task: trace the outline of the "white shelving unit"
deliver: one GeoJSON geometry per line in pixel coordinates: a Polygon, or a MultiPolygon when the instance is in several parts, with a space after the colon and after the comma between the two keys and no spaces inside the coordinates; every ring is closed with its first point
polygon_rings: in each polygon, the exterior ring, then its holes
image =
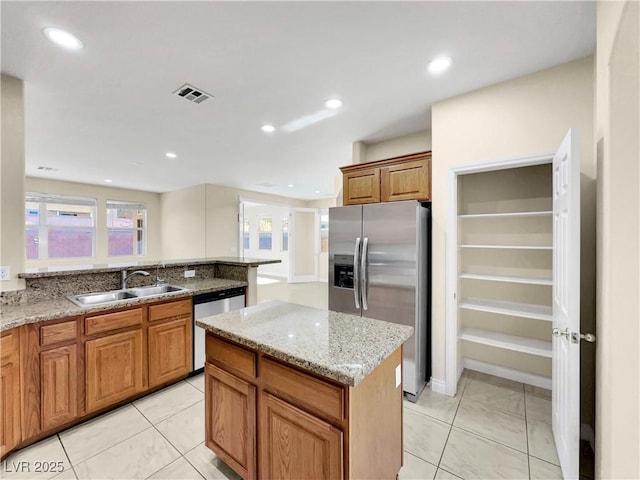
{"type": "Polygon", "coordinates": [[[505,374],[509,378],[539,385],[550,385],[551,370],[552,274],[552,229],[551,168],[548,163],[529,167],[519,167],[459,175],[457,190],[457,297],[458,349],[462,350],[463,365],[497,375],[505,374]],[[548,324],[548,337],[545,332],[548,324]]]}

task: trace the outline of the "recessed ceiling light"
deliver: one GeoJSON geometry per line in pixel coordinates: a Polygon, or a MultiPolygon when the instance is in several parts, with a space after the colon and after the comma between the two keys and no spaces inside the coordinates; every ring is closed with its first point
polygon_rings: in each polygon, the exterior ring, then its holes
{"type": "Polygon", "coordinates": [[[436,73],[440,73],[446,70],[450,67],[452,63],[452,59],[450,57],[442,56],[443,57],[438,57],[432,60],[428,64],[428,68],[429,72],[434,74],[436,73]]]}
{"type": "Polygon", "coordinates": [[[337,98],[332,98],[325,101],[325,107],[331,109],[336,109],[340,108],[343,104],[342,100],[341,100],[337,98]]]}
{"type": "Polygon", "coordinates": [[[174,153],[172,152],[168,152],[164,155],[166,155],[166,157],[173,159],[174,159],[178,156],[174,153]]]}
{"type": "Polygon", "coordinates": [[[104,181],[107,183],[112,183],[112,180],[110,179],[105,179],[104,181]]]}
{"type": "Polygon", "coordinates": [[[274,132],[276,130],[275,126],[268,124],[266,124],[261,126],[261,128],[263,132],[270,133],[274,132]]]}
{"type": "Polygon", "coordinates": [[[294,184],[289,184],[287,185],[289,188],[293,188],[294,186],[294,184]]]}
{"type": "Polygon", "coordinates": [[[64,48],[71,50],[79,50],[83,48],[83,44],[77,37],[70,33],[60,29],[52,27],[48,27],[43,30],[44,35],[51,41],[56,44],[64,48]]]}

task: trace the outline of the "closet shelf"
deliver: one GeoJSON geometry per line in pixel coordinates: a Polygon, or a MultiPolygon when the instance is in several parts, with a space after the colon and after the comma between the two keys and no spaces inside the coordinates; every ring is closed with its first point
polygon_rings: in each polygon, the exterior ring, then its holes
{"type": "Polygon", "coordinates": [[[498,218],[519,217],[542,216],[551,216],[553,212],[551,211],[537,211],[533,212],[518,212],[496,213],[470,214],[459,214],[457,218],[498,218]]]}
{"type": "Polygon", "coordinates": [[[544,341],[527,338],[490,331],[478,329],[461,329],[458,339],[467,341],[491,346],[534,355],[550,358],[552,357],[552,343],[549,341],[544,341]]]}
{"type": "Polygon", "coordinates": [[[552,279],[531,277],[498,275],[469,273],[460,273],[459,278],[491,281],[500,282],[515,283],[539,285],[552,285],[552,279]]]}
{"type": "Polygon", "coordinates": [[[470,297],[462,299],[459,304],[459,308],[486,312],[527,318],[552,322],[552,307],[544,305],[522,303],[470,297]]]}
{"type": "Polygon", "coordinates": [[[458,248],[466,248],[489,249],[506,249],[529,250],[546,250],[551,251],[553,247],[551,246],[538,246],[516,245],[496,245],[474,244],[461,244],[458,248]]]}

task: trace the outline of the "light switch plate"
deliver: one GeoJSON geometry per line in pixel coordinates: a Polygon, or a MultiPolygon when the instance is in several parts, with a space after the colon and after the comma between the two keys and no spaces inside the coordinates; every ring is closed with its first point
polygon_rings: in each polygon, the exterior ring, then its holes
{"type": "Polygon", "coordinates": [[[0,266],[0,281],[6,281],[10,280],[10,267],[8,266],[0,266]]]}
{"type": "Polygon", "coordinates": [[[191,278],[195,277],[196,273],[196,271],[194,270],[185,270],[184,273],[184,278],[191,278]]]}

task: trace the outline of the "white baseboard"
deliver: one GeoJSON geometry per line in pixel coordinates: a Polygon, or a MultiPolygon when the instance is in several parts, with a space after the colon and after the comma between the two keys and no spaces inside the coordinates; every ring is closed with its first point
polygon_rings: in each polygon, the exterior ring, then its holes
{"type": "Polygon", "coordinates": [[[446,382],[442,380],[434,379],[436,378],[431,377],[429,385],[431,389],[433,392],[441,394],[446,395],[446,382]]]}
{"type": "Polygon", "coordinates": [[[488,363],[473,359],[467,358],[462,359],[463,368],[465,368],[500,377],[550,390],[552,387],[552,382],[551,378],[538,375],[488,363]]]}
{"type": "Polygon", "coordinates": [[[580,439],[583,440],[588,441],[593,452],[595,452],[595,434],[592,426],[588,424],[581,424],[580,431],[580,439]]]}

